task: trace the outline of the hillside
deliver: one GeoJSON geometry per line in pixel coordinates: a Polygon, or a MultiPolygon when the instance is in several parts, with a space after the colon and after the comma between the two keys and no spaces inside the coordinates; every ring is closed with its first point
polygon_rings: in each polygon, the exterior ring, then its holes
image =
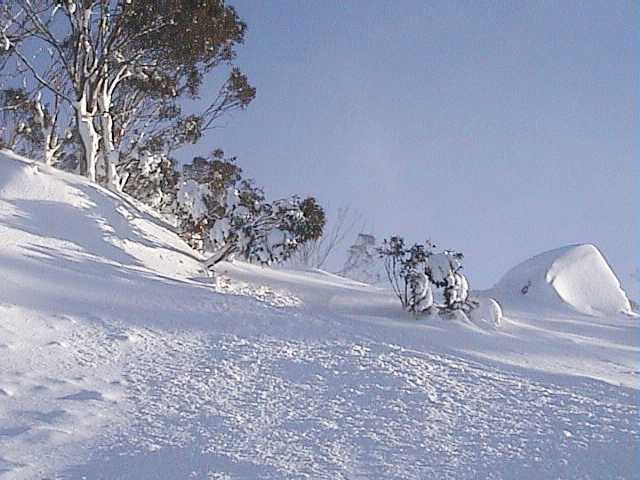
{"type": "Polygon", "coordinates": [[[505,317],[499,327],[432,317],[416,320],[403,314],[390,292],[324,272],[265,269],[243,263],[223,264],[214,280],[203,272],[199,257],[153,214],[136,203],[80,179],[5,152],[0,154],[0,479],[201,479],[366,478],[370,479],[487,478],[640,478],[634,460],[640,438],[638,423],[638,318],[624,312],[623,291],[614,289],[615,276],[595,247],[573,247],[511,271],[493,290],[477,294],[498,298],[505,317]],[[522,296],[520,283],[531,280],[531,292],[522,296]],[[598,296],[585,278],[597,278],[598,296]]]}

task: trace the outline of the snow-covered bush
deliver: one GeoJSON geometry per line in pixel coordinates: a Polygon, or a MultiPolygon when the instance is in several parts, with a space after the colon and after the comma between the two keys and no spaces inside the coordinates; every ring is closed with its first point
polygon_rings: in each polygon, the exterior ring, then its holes
{"type": "Polygon", "coordinates": [[[181,182],[178,187],[176,201],[177,199],[177,209],[179,233],[188,244],[196,250],[203,251],[205,246],[205,237],[209,228],[209,218],[206,200],[210,193],[208,185],[199,183],[193,180],[187,180],[181,182]]]}
{"type": "Polygon", "coordinates": [[[408,278],[408,290],[409,294],[407,299],[408,303],[407,308],[410,312],[419,313],[424,312],[432,308],[434,301],[433,291],[427,275],[423,272],[416,270],[409,273],[408,278]]]}
{"type": "MultiPolygon", "coordinates": [[[[223,150],[217,149],[212,154],[210,159],[195,157],[192,163],[184,165],[181,178],[177,190],[177,208],[178,228],[181,235],[192,247],[203,252],[210,248],[209,239],[209,231],[216,221],[222,221],[227,213],[227,196],[234,190],[241,179],[241,169],[236,163],[235,157],[225,158],[223,150]]],[[[242,186],[249,183],[242,181],[242,186]]]]}
{"type": "Polygon", "coordinates": [[[177,200],[182,235],[192,246],[209,255],[206,264],[211,267],[223,260],[239,256],[249,261],[264,264],[278,263],[287,259],[304,243],[319,238],[322,234],[325,222],[324,211],[313,197],[302,199],[296,196],[271,202],[267,201],[263,191],[251,181],[241,179],[241,169],[235,165],[235,159],[224,159],[222,151],[216,151],[212,160],[199,159],[191,165],[185,166],[183,180],[178,189],[177,200]]]}
{"type": "Polygon", "coordinates": [[[411,247],[407,247],[403,238],[398,236],[394,236],[384,240],[382,246],[378,248],[378,253],[383,260],[385,272],[395,294],[401,302],[403,308],[409,312],[418,313],[432,306],[433,300],[430,283],[427,274],[426,262],[431,253],[431,245],[415,244],[411,247]],[[431,301],[425,301],[430,297],[431,301]]]}
{"type": "Polygon", "coordinates": [[[449,312],[457,310],[469,311],[474,307],[474,303],[469,300],[469,284],[462,270],[463,254],[449,249],[435,254],[436,245],[429,241],[424,244],[414,244],[408,247],[402,237],[394,236],[384,241],[378,252],[379,256],[383,259],[385,272],[395,294],[401,302],[403,309],[415,314],[429,310],[434,307],[443,312],[449,312]],[[435,304],[434,289],[442,289],[443,304],[435,304]]]}
{"type": "Polygon", "coordinates": [[[468,281],[462,271],[462,266],[463,254],[452,250],[445,250],[444,252],[428,255],[426,262],[425,271],[430,280],[436,287],[443,288],[444,299],[446,308],[450,310],[463,309],[467,309],[469,305],[468,301],[469,289],[468,281]]]}
{"type": "Polygon", "coordinates": [[[362,282],[372,284],[376,284],[380,282],[384,279],[384,274],[377,250],[376,239],[372,234],[359,233],[354,243],[347,251],[347,259],[339,275],[362,282]]]}
{"type": "Polygon", "coordinates": [[[168,213],[175,213],[178,182],[179,175],[174,168],[174,161],[163,154],[149,151],[142,151],[138,156],[131,159],[125,167],[123,175],[123,191],[137,199],[161,212],[168,213]]]}
{"type": "Polygon", "coordinates": [[[270,203],[263,200],[255,200],[255,196],[238,190],[231,190],[228,195],[225,215],[215,220],[209,234],[209,243],[212,253],[207,263],[210,267],[225,259],[238,255],[249,261],[269,265],[287,260],[301,245],[320,236],[324,225],[324,216],[321,208],[313,198],[301,199],[296,196],[275,201],[270,203]]]}

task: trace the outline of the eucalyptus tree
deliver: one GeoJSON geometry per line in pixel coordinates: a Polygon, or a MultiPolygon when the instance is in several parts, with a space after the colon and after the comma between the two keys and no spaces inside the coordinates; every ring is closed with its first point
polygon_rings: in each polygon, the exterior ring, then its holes
{"type": "Polygon", "coordinates": [[[65,129],[56,138],[76,136],[80,149],[79,172],[118,191],[127,180],[125,167],[131,156],[147,151],[168,153],[185,143],[194,143],[209,129],[216,127],[220,118],[231,111],[244,108],[255,98],[255,91],[244,74],[233,65],[237,46],[244,41],[246,26],[233,7],[220,0],[6,0],[0,4],[0,81],[8,88],[22,88],[44,118],[54,118],[52,111],[56,109],[56,123],[50,121],[47,127],[65,129]],[[207,86],[205,107],[192,111],[185,109],[183,100],[198,99],[207,86]],[[212,89],[206,79],[218,79],[217,87],[212,89]]]}

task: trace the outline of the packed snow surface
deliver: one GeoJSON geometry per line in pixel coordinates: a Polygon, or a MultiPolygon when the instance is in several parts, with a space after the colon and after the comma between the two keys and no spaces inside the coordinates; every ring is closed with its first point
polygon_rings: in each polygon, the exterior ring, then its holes
{"type": "Polygon", "coordinates": [[[622,288],[618,279],[599,250],[595,246],[587,244],[559,248],[536,256],[511,269],[496,285],[495,290],[507,292],[509,296],[524,296],[531,301],[548,305],[562,303],[578,312],[590,315],[612,315],[631,312],[630,302],[622,288]]]}
{"type": "MultiPolygon", "coordinates": [[[[523,294],[502,292],[498,306],[485,299],[487,317],[502,311],[501,324],[427,316],[417,319],[402,313],[391,292],[322,272],[264,269],[243,263],[223,264],[215,280],[201,270],[201,259],[147,209],[79,179],[0,151],[0,479],[294,479],[639,478],[636,455],[639,438],[637,318],[605,312],[595,317],[554,305],[520,301],[523,294]]],[[[561,263],[553,270],[567,299],[565,265],[561,263]]]]}

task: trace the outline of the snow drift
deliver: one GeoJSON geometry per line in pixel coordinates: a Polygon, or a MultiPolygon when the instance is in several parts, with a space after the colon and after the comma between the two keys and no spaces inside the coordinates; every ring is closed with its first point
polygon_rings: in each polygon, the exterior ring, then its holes
{"type": "Polygon", "coordinates": [[[481,326],[486,326],[491,328],[495,328],[499,327],[503,319],[503,314],[502,309],[498,302],[494,298],[480,297],[476,297],[475,300],[478,304],[469,314],[469,319],[473,322],[481,326]]]}
{"type": "Polygon", "coordinates": [[[631,313],[630,303],[617,278],[602,254],[594,245],[585,244],[562,247],[540,254],[512,268],[493,288],[500,296],[523,297],[531,301],[553,307],[563,305],[581,313],[598,316],[631,313]]]}

